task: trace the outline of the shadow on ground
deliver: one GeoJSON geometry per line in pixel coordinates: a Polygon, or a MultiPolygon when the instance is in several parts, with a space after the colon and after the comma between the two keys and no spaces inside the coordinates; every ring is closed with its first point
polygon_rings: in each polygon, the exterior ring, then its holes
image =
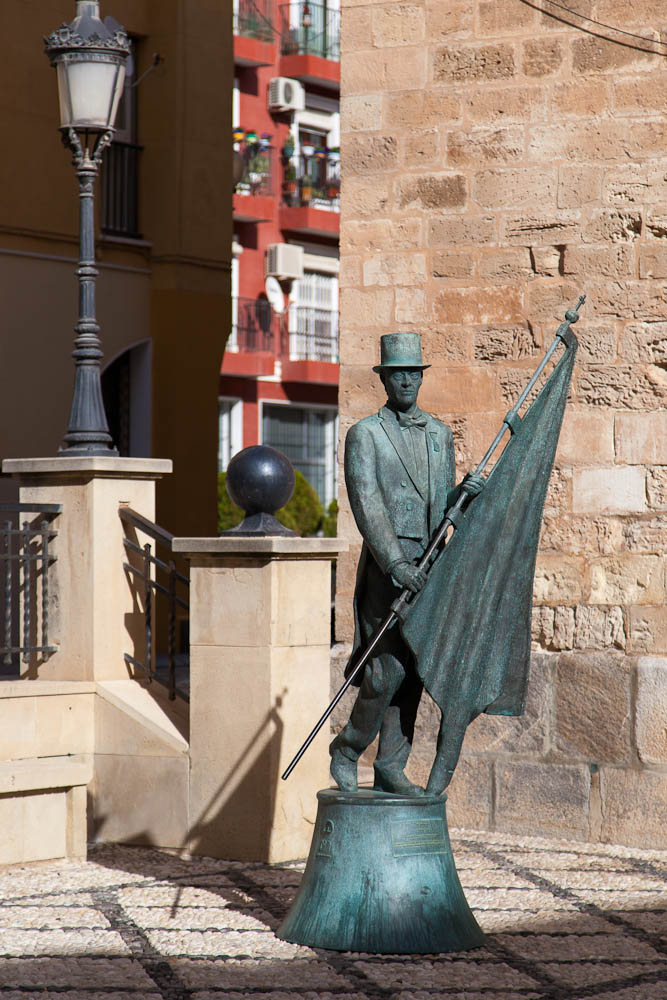
{"type": "Polygon", "coordinates": [[[454,845],[462,882],[482,926],[490,932],[485,947],[469,953],[438,956],[381,956],[337,953],[301,948],[278,940],[273,934],[295,895],[301,876],[301,865],[268,866],[200,858],[182,859],[149,849],[101,845],[91,849],[91,864],[21,869],[14,879],[0,876],[3,921],[0,927],[0,999],[64,997],[74,1000],[149,998],[210,1000],[222,997],[273,998],[336,996],[344,1000],[459,998],[467,1000],[663,1000],[667,997],[667,917],[664,874],[667,861],[622,851],[614,856],[586,845],[527,847],[525,840],[490,843],[476,835],[462,835],[454,845]]]}

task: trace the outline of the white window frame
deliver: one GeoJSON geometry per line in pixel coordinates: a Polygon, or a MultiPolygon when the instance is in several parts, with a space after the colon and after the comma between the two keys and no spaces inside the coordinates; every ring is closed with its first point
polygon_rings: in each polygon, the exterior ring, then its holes
{"type": "Polygon", "coordinates": [[[225,471],[232,457],[243,449],[243,400],[237,397],[218,396],[218,473],[225,471]],[[225,417],[228,417],[228,427],[224,428],[225,417]],[[229,404],[229,410],[223,410],[223,404],[229,404]]]}
{"type": "Polygon", "coordinates": [[[238,352],[238,303],[240,264],[239,256],[233,252],[231,262],[231,331],[226,346],[226,350],[232,352],[238,352]]]}
{"type": "Polygon", "coordinates": [[[326,491],[323,503],[326,512],[332,500],[337,499],[338,494],[337,461],[338,428],[339,422],[338,407],[324,404],[314,404],[305,402],[271,399],[261,399],[259,403],[259,423],[258,430],[259,444],[263,443],[263,433],[264,405],[273,406],[284,406],[306,410],[325,412],[333,415],[334,419],[329,422],[326,429],[325,476],[326,491]]]}
{"type": "MultiPolygon", "coordinates": [[[[299,333],[298,316],[299,305],[315,309],[319,307],[314,303],[300,301],[299,296],[303,286],[302,279],[296,279],[293,284],[289,294],[288,315],[289,349],[291,360],[302,360],[301,338],[299,333]]],[[[332,320],[333,330],[337,343],[335,353],[338,354],[339,328],[339,283],[338,272],[325,267],[321,268],[317,267],[304,269],[304,274],[327,278],[330,284],[332,304],[331,309],[323,307],[332,313],[332,320]]]]}

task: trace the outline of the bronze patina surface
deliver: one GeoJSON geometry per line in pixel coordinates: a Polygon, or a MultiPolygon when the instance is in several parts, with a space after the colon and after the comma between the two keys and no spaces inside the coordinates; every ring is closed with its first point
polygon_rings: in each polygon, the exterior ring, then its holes
{"type": "MultiPolygon", "coordinates": [[[[578,345],[569,325],[577,321],[582,298],[560,326],[555,340],[477,468],[456,487],[452,432],[445,424],[416,406],[424,368],[419,336],[410,332],[382,337],[379,372],[388,396],[385,407],[351,427],[346,440],[345,477],[351,508],[364,541],[355,588],[355,645],[345,676],[360,678],[360,688],[348,722],[331,744],[331,772],[339,788],[318,793],[318,817],[306,873],[296,901],[277,934],[290,941],[333,949],[405,953],[463,950],[479,946],[484,938],[463,896],[449,848],[444,793],[456,767],[467,725],[480,713],[515,715],[523,713],[529,661],[532,588],[542,514],[578,345]],[[404,772],[412,744],[417,709],[424,687],[442,712],[436,754],[426,790],[410,782],[404,772]],[[379,733],[373,791],[357,789],[357,760],[379,733]],[[522,416],[519,412],[558,345],[566,349],[539,393],[522,416]],[[486,481],[481,475],[507,432],[511,435],[486,481]]],[[[287,778],[333,706],[329,707],[283,776],[287,778]]]]}

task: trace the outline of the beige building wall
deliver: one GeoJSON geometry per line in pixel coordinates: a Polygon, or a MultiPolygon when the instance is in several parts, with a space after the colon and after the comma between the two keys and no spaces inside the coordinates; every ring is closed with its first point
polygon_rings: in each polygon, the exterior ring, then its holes
{"type": "MultiPolygon", "coordinates": [[[[381,386],[369,368],[377,360],[379,335],[395,329],[418,330],[431,368],[426,374],[420,403],[454,428],[459,475],[478,462],[570,305],[582,291],[588,297],[577,332],[582,343],[545,514],[535,586],[533,679],[527,714],[519,721],[480,718],[470,729],[450,800],[452,820],[468,825],[652,846],[666,842],[667,747],[664,712],[667,665],[664,550],[667,537],[667,142],[667,49],[656,34],[662,7],[646,0],[602,0],[584,5],[586,14],[656,41],[643,41],[597,27],[614,42],[589,33],[591,23],[577,16],[547,17],[522,0],[413,0],[403,3],[345,1],[342,26],[342,89],[341,354],[340,409],[341,444],[349,425],[382,403],[381,386]]],[[[351,600],[359,541],[342,489],[340,531],[353,545],[340,562],[336,621],[342,639],[351,638],[351,600]]],[[[426,749],[413,768],[422,778],[429,767],[426,749]]]]}
{"type": "MultiPolygon", "coordinates": [[[[151,426],[146,429],[152,455],[174,460],[174,474],[158,488],[157,518],[174,533],[206,535],[215,531],[217,490],[217,401],[220,363],[230,326],[232,33],[230,5],[207,0],[101,0],[101,17],[114,16],[135,39],[137,77],[149,68],[156,51],[163,60],[138,86],[139,224],[144,240],[107,238],[97,228],[98,308],[105,365],[125,350],[145,340],[151,341],[151,426]]],[[[0,31],[12,41],[4,57],[5,100],[0,103],[0,126],[12,145],[0,162],[0,352],[4,386],[0,399],[0,458],[55,456],[67,426],[75,370],[71,356],[77,312],[78,188],[70,154],[60,143],[56,75],[43,51],[43,37],[75,14],[75,0],[24,0],[0,5],[0,31]]],[[[10,496],[10,483],[0,480],[0,495],[10,496]]],[[[100,184],[96,189],[99,225],[100,184]]]]}

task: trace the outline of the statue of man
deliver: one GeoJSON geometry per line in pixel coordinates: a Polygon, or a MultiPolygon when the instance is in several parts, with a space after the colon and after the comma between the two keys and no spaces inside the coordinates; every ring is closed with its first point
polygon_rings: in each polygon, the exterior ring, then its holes
{"type": "MultiPolygon", "coordinates": [[[[355,649],[349,665],[372,637],[404,587],[417,594],[425,584],[425,575],[416,565],[442,521],[448,506],[455,500],[455,463],[452,433],[446,424],[417,408],[417,399],[426,365],[422,363],[421,338],[417,333],[393,333],[381,337],[381,363],[372,369],[379,374],[388,397],[385,405],[376,413],[357,422],[347,433],[345,452],[345,476],[350,505],[364,542],[358,568],[355,595],[355,649]]],[[[348,723],[331,744],[331,774],[341,789],[351,791],[357,789],[357,760],[379,732],[379,747],[374,766],[374,789],[404,795],[423,795],[425,790],[411,782],[403,772],[412,746],[416,715],[423,687],[415,662],[396,625],[387,632],[363,674],[359,692],[348,723]]],[[[476,497],[485,483],[481,477],[470,476],[465,479],[465,491],[476,497]]],[[[444,790],[437,776],[426,785],[428,794],[439,794],[444,790]]]]}

